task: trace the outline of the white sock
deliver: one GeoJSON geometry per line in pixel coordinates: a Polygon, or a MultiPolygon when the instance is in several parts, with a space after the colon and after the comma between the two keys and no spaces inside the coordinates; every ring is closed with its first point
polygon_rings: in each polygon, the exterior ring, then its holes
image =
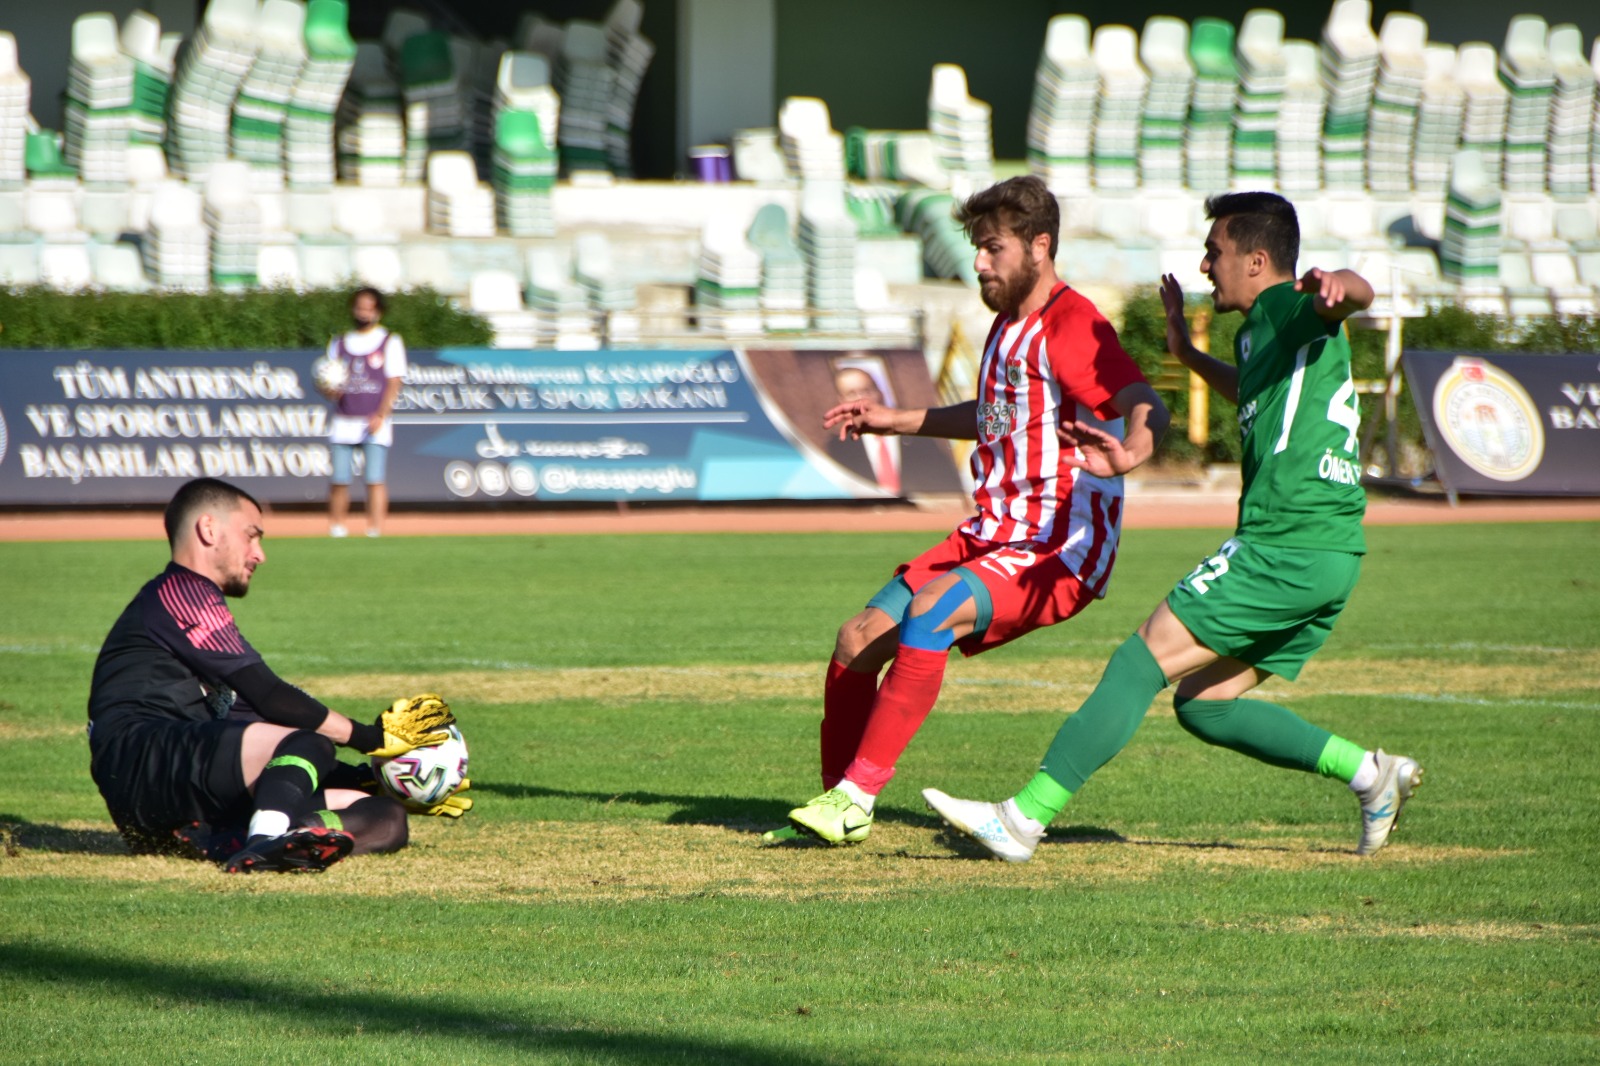
{"type": "Polygon", "coordinates": [[[1351,790],[1358,793],[1368,790],[1375,784],[1378,778],[1378,769],[1375,752],[1368,751],[1358,771],[1349,784],[1351,790]]]}
{"type": "Polygon", "coordinates": [[[264,836],[273,837],[284,835],[290,828],[289,815],[281,811],[259,810],[251,818],[247,832],[249,838],[264,836]]]}
{"type": "Polygon", "coordinates": [[[1015,799],[1011,798],[1003,802],[1004,814],[1006,820],[1010,822],[1012,826],[1031,836],[1043,836],[1046,827],[1035,819],[1023,813],[1016,804],[1015,799]]]}
{"type": "Polygon", "coordinates": [[[847,795],[866,812],[871,813],[875,803],[876,796],[866,792],[857,785],[846,778],[841,780],[836,788],[847,795]]]}

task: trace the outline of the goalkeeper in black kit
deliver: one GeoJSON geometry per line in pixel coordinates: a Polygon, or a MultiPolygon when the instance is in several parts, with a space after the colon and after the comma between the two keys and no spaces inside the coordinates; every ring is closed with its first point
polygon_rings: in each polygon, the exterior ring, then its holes
{"type": "MultiPolygon", "coordinates": [[[[408,840],[407,808],[388,796],[376,794],[370,767],[339,762],[336,745],[387,758],[444,741],[455,716],[437,695],[398,700],[372,724],[354,722],[277,677],[240,633],[224,598],[245,596],[255,569],[263,560],[263,515],[257,501],[235,486],[210,478],[190,481],[177,492],[164,513],[173,561],[141,589],[111,629],[95,664],[88,709],[91,773],[118,828],[134,853],[185,853],[217,860],[227,872],[319,871],[353,853],[394,851],[408,840]]],[[[460,793],[420,813],[460,816],[473,802],[460,793]]]]}

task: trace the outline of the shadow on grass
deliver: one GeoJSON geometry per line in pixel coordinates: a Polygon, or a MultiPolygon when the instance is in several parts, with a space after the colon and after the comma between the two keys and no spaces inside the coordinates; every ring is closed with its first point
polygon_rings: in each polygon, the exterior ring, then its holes
{"type": "Polygon", "coordinates": [[[111,855],[128,855],[128,849],[120,834],[114,831],[73,829],[42,823],[33,823],[8,812],[0,812],[0,854],[13,857],[24,850],[72,854],[111,855]]]}
{"type": "MultiPolygon", "coordinates": [[[[578,800],[609,806],[619,803],[643,807],[669,805],[680,808],[663,820],[668,824],[689,824],[717,826],[741,831],[762,832],[786,821],[788,812],[797,804],[794,800],[782,801],[769,798],[751,798],[663,793],[643,790],[601,791],[577,791],[507,783],[482,782],[473,779],[472,792],[516,799],[561,799],[578,800]]],[[[938,824],[938,818],[929,811],[881,804],[875,811],[876,820],[880,822],[932,827],[938,824]]]]}
{"type": "MultiPolygon", "coordinates": [[[[146,1005],[154,1015],[161,1007],[152,1001],[166,998],[186,1007],[198,1005],[219,1011],[224,1016],[209,1024],[213,1030],[233,1013],[244,1028],[265,1015],[278,1015],[285,1027],[304,1032],[308,1025],[334,1035],[388,1036],[410,1043],[418,1036],[440,1037],[458,1045],[476,1044],[487,1052],[563,1052],[585,1060],[654,1066],[663,1063],[747,1063],[771,1066],[810,1066],[847,1061],[740,1043],[711,1041],[622,1028],[606,1020],[541,1016],[522,1010],[496,1012],[453,1006],[435,996],[409,997],[401,993],[346,993],[331,999],[325,991],[258,977],[242,977],[233,969],[111,957],[15,940],[0,950],[0,973],[17,976],[28,986],[58,989],[64,984],[77,984],[98,997],[114,996],[146,1005]]],[[[151,1049],[146,1052],[154,1059],[161,1053],[151,1049]]]]}

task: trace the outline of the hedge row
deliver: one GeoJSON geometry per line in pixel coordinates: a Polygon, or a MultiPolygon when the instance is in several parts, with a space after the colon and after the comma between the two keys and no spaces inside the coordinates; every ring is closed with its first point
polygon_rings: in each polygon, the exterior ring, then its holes
{"type": "MultiPolygon", "coordinates": [[[[1403,343],[1407,348],[1446,351],[1600,352],[1600,316],[1565,316],[1533,320],[1519,326],[1497,316],[1471,311],[1457,305],[1443,305],[1423,317],[1404,321],[1403,343]]],[[[1210,442],[1202,449],[1191,444],[1183,428],[1187,424],[1189,399],[1187,389],[1164,392],[1162,397],[1173,413],[1173,425],[1157,456],[1172,462],[1238,462],[1239,452],[1235,405],[1213,392],[1209,400],[1210,442]]],[[[1120,340],[1146,373],[1153,374],[1166,356],[1164,310],[1158,290],[1151,286],[1136,291],[1126,303],[1120,340]]],[[[1423,436],[1409,390],[1402,390],[1397,417],[1401,474],[1415,475],[1427,472],[1419,467],[1423,436]]],[[[1353,372],[1357,380],[1383,378],[1386,335],[1383,331],[1358,329],[1351,332],[1353,372]]],[[[1231,359],[1234,336],[1243,319],[1239,314],[1213,315],[1209,329],[1210,351],[1231,359]]],[[[1361,398],[1364,422],[1379,411],[1380,398],[1368,395],[1361,398]]]]}
{"type": "MultiPolygon", "coordinates": [[[[349,302],[354,289],[299,292],[284,289],[238,293],[66,293],[39,287],[0,291],[0,348],[58,350],[87,349],[253,350],[317,349],[326,345],[330,336],[350,328],[349,302]]],[[[488,345],[492,332],[484,319],[458,309],[444,296],[425,290],[388,296],[384,324],[403,336],[410,349],[488,345]]]]}

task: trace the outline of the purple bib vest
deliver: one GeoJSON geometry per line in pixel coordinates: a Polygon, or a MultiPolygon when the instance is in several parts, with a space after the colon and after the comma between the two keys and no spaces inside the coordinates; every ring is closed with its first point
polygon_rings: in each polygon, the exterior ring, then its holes
{"type": "Polygon", "coordinates": [[[386,351],[391,334],[386,332],[380,346],[367,356],[357,356],[347,350],[343,334],[336,341],[336,355],[343,360],[350,372],[337,406],[338,413],[345,416],[368,417],[378,411],[387,380],[384,370],[387,359],[386,351]]]}

